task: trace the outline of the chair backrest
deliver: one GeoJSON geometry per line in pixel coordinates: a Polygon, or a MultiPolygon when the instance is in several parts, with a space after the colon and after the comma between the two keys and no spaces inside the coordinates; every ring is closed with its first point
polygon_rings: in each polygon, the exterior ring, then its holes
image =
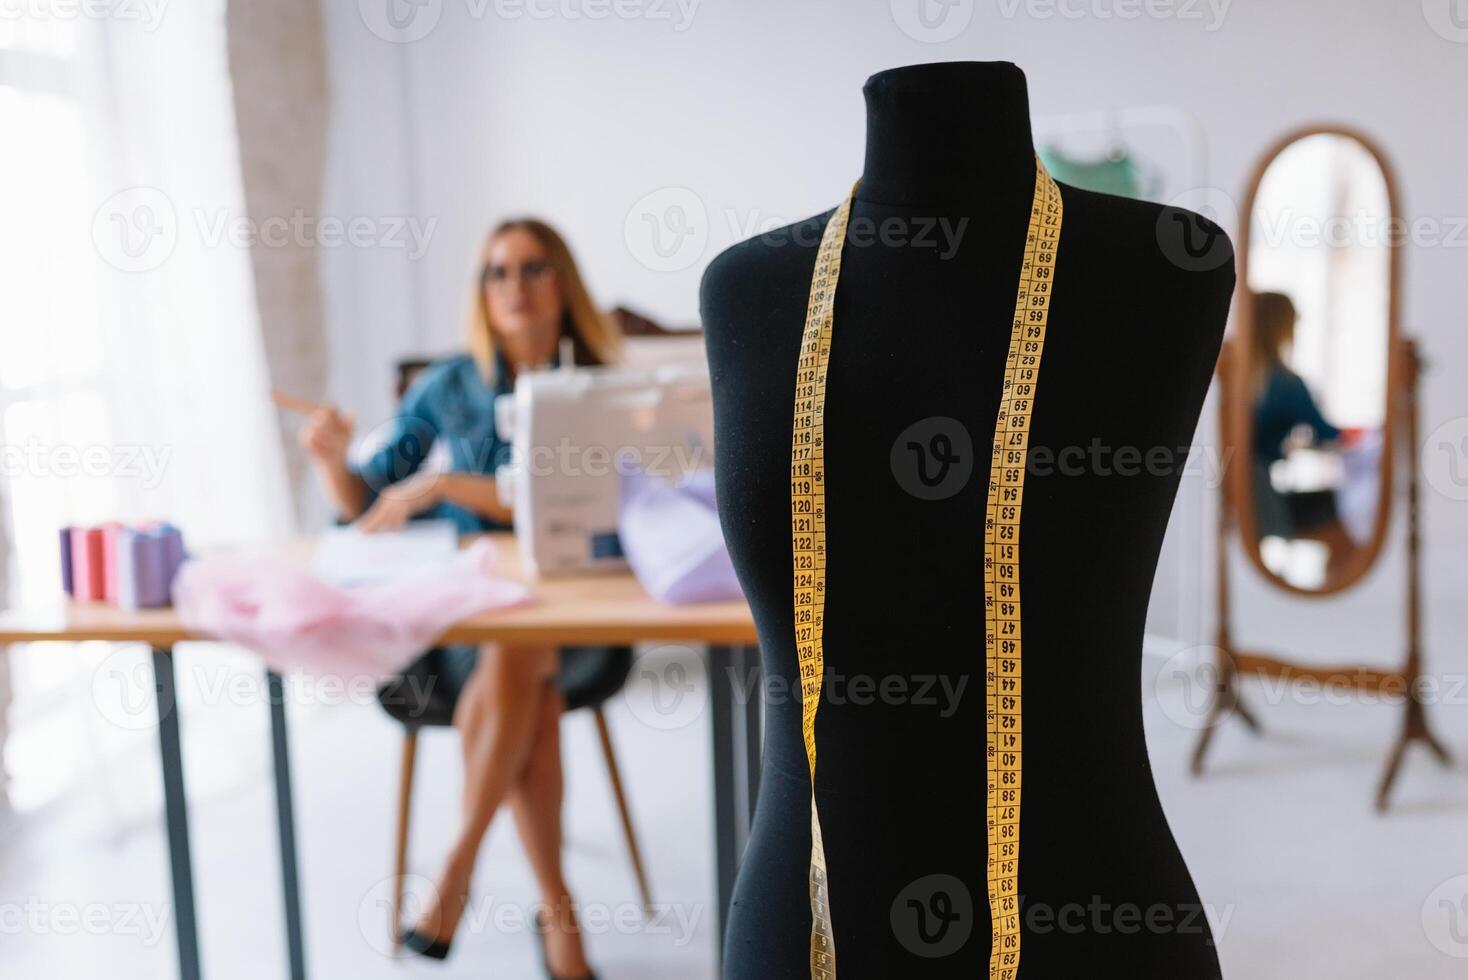
{"type": "Polygon", "coordinates": [[[696,326],[687,328],[669,329],[648,318],[625,307],[619,306],[612,309],[609,315],[617,324],[623,335],[628,337],[687,336],[701,334],[701,329],[696,326]]]}
{"type": "Polygon", "coordinates": [[[433,362],[428,358],[414,357],[400,360],[395,364],[396,386],[396,397],[400,401],[416,377],[433,362]]]}

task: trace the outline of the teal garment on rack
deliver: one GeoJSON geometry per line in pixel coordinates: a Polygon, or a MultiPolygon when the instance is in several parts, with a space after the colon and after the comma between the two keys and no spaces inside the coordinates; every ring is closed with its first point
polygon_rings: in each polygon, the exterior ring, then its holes
{"type": "Polygon", "coordinates": [[[1142,178],[1134,161],[1124,153],[1096,160],[1080,160],[1067,156],[1055,147],[1045,147],[1039,154],[1047,170],[1056,181],[1089,190],[1132,198],[1140,198],[1142,193],[1142,178]]]}

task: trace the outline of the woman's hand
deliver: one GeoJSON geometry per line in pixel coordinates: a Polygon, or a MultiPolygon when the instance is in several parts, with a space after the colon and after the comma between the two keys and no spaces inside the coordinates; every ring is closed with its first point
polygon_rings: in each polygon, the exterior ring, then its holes
{"type": "Polygon", "coordinates": [[[314,462],[324,485],[339,514],[349,520],[362,513],[367,494],[367,487],[348,464],[347,457],[353,430],[353,420],[351,415],[340,412],[333,405],[324,405],[310,413],[298,436],[299,442],[314,462]]]}
{"type": "Polygon", "coordinates": [[[383,489],[375,501],[353,525],[365,533],[399,530],[413,517],[434,507],[442,499],[440,483],[443,474],[425,470],[383,489]]]}
{"type": "Polygon", "coordinates": [[[339,412],[333,405],[325,405],[315,410],[309,417],[299,433],[300,444],[319,465],[329,468],[345,467],[353,430],[353,416],[339,412]]]}

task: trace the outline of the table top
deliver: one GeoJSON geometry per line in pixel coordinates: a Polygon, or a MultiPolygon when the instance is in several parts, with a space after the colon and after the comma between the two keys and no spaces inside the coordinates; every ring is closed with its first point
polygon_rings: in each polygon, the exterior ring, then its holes
{"type": "MultiPolygon", "coordinates": [[[[488,611],[455,624],[440,638],[439,643],[509,642],[567,644],[622,644],[660,640],[734,645],[757,643],[755,627],[746,602],[737,600],[675,606],[652,599],[628,571],[529,580],[512,533],[489,534],[499,549],[498,574],[530,583],[535,600],[526,606],[488,611]]],[[[0,643],[95,640],[145,643],[163,648],[178,642],[210,639],[182,627],[172,608],[126,611],[107,604],[73,602],[60,597],[50,606],[0,611],[0,643]]],[[[313,544],[309,538],[278,545],[278,550],[305,557],[313,544]]]]}

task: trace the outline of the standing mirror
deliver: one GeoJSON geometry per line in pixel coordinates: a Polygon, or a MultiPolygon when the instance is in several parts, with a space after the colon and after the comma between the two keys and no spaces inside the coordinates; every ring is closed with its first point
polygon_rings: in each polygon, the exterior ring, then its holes
{"type": "Polygon", "coordinates": [[[1361,134],[1319,127],[1290,134],[1268,151],[1254,175],[1245,206],[1244,248],[1238,264],[1242,289],[1234,342],[1238,370],[1231,376],[1232,444],[1240,451],[1234,488],[1239,530],[1248,556],[1265,576],[1293,592],[1331,593],[1346,588],[1366,574],[1381,551],[1390,515],[1394,427],[1391,377],[1398,346],[1397,300],[1399,263],[1395,227],[1397,200],[1393,179],[1381,154],[1361,134]]]}
{"type": "Polygon", "coordinates": [[[1402,708],[1402,724],[1377,786],[1376,806],[1384,810],[1409,744],[1420,743],[1446,765],[1449,754],[1429,730],[1419,688],[1422,669],[1417,470],[1408,464],[1402,502],[1395,499],[1394,456],[1417,445],[1416,387],[1419,364],[1414,344],[1400,333],[1398,314],[1401,229],[1396,183],[1382,153],[1364,135],[1339,127],[1317,126],[1291,132],[1268,149],[1251,177],[1244,201],[1234,326],[1220,354],[1222,440],[1228,467],[1216,541],[1217,631],[1213,702],[1193,755],[1193,772],[1200,773],[1216,727],[1234,716],[1256,731],[1261,725],[1239,694],[1239,677],[1256,676],[1366,691],[1402,708]],[[1365,576],[1382,552],[1394,503],[1404,502],[1406,559],[1403,650],[1395,666],[1302,664],[1234,645],[1230,631],[1229,542],[1235,532],[1252,564],[1270,583],[1292,594],[1316,598],[1341,592],[1365,576]]]}

